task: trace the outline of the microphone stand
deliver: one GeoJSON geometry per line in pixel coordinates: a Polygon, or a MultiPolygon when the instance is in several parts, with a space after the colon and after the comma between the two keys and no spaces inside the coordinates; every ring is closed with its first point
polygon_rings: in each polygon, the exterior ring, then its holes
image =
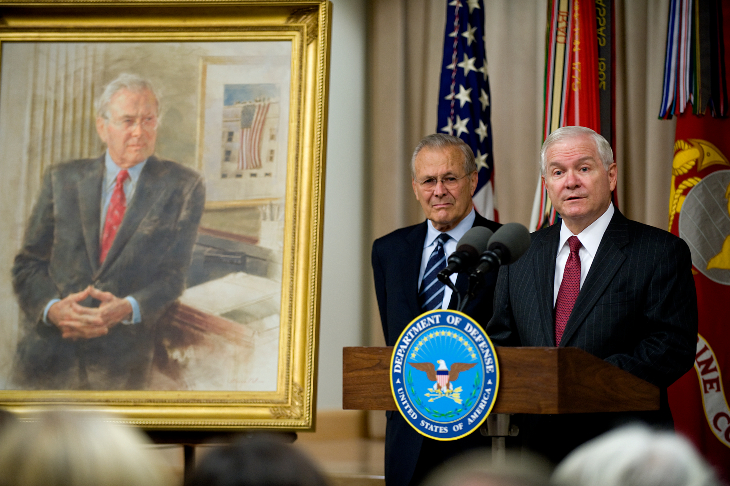
{"type": "Polygon", "coordinates": [[[455,285],[447,275],[440,273],[437,276],[438,280],[451,289],[453,293],[457,295],[457,310],[461,311],[461,310],[466,304],[462,304],[462,297],[455,285]]]}
{"type": "Polygon", "coordinates": [[[465,297],[464,302],[462,307],[457,310],[463,311],[469,301],[474,298],[478,289],[483,281],[480,277],[475,274],[469,274],[469,283],[467,292],[465,297]]]}
{"type": "Polygon", "coordinates": [[[463,307],[458,309],[461,311],[470,300],[474,298],[478,289],[484,282],[484,276],[491,270],[495,270],[499,268],[501,264],[501,250],[494,251],[488,250],[483,253],[480,259],[480,264],[473,268],[469,274],[469,282],[468,289],[463,307]]]}

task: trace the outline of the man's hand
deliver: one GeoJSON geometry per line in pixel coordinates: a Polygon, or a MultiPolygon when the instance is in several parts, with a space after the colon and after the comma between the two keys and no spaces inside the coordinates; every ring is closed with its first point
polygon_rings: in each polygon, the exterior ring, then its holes
{"type": "Polygon", "coordinates": [[[106,335],[110,328],[132,315],[132,305],[125,299],[121,299],[108,292],[103,292],[90,286],[82,291],[68,296],[50,307],[46,318],[59,328],[64,339],[89,339],[106,335]],[[90,308],[78,304],[88,297],[92,297],[102,302],[98,308],[90,308]]]}
{"type": "Polygon", "coordinates": [[[133,311],[132,304],[126,299],[117,297],[109,292],[104,292],[92,287],[90,289],[90,296],[95,299],[99,300],[101,304],[98,309],[102,321],[107,328],[110,328],[124,320],[131,319],[133,311]]]}
{"type": "Polygon", "coordinates": [[[85,339],[102,336],[106,334],[108,330],[102,323],[97,309],[86,307],[78,303],[89,297],[92,287],[90,286],[80,292],[71,294],[50,307],[47,314],[47,320],[54,324],[60,329],[63,338],[71,339],[75,340],[80,338],[85,339]]]}

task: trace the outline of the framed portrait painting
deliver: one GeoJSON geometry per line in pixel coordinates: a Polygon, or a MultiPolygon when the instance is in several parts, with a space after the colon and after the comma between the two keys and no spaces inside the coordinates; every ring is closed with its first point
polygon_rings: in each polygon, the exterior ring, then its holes
{"type": "Polygon", "coordinates": [[[313,425],[320,275],[331,5],[325,1],[175,1],[147,2],[0,2],[0,166],[3,173],[0,207],[3,236],[0,303],[4,317],[0,325],[0,406],[28,416],[48,406],[100,407],[149,430],[225,430],[242,428],[309,429],[313,425]]]}

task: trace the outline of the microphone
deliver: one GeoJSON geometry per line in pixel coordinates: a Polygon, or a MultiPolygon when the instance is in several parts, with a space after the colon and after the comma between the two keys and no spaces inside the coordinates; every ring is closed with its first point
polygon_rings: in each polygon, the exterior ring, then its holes
{"type": "Polygon", "coordinates": [[[464,272],[475,264],[478,260],[480,254],[487,250],[488,243],[493,235],[492,231],[485,227],[477,226],[468,230],[458,242],[456,250],[448,258],[448,265],[440,271],[437,277],[442,283],[449,285],[451,282],[448,277],[454,273],[464,272]]]}
{"type": "Polygon", "coordinates": [[[488,249],[482,253],[479,259],[479,265],[475,268],[471,274],[472,277],[479,277],[489,271],[498,269],[500,265],[506,264],[510,264],[516,261],[526,252],[530,245],[531,241],[530,234],[526,227],[518,223],[507,223],[498,229],[490,239],[488,245],[488,249]]]}

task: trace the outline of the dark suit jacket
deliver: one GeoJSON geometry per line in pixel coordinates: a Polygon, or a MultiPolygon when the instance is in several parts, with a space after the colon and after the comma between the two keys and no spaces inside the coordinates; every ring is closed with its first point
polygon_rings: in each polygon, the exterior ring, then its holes
{"type": "MultiPolygon", "coordinates": [[[[566,326],[560,346],[580,348],[659,387],[662,401],[660,411],[626,415],[620,421],[635,417],[654,424],[672,425],[665,389],[693,366],[697,331],[697,305],[690,251],[683,240],[665,231],[629,220],[616,210],[604,235],[566,326]]],[[[519,261],[500,269],[495,295],[494,315],[486,328],[494,344],[500,346],[555,346],[554,328],[553,287],[560,223],[534,233],[530,249],[519,261]]],[[[556,460],[580,443],[607,429],[617,417],[587,415],[583,416],[531,418],[532,431],[526,429],[527,445],[556,460]],[[544,437],[554,433],[559,439],[544,437]]]]}
{"type": "MultiPolygon", "coordinates": [[[[29,388],[51,389],[60,388],[140,388],[143,384],[152,354],[152,333],[155,323],[185,288],[185,280],[205,200],[205,187],[201,176],[196,172],[174,162],[151,156],[144,167],[113,244],[103,264],[99,266],[101,191],[104,169],[104,156],[96,159],[82,159],[52,166],[45,174],[40,195],[29,220],[22,249],[16,257],[13,269],[14,287],[29,326],[19,345],[15,376],[18,385],[29,388]],[[57,328],[42,322],[43,309],[50,300],[81,291],[90,285],[121,298],[132,295],[139,303],[142,323],[132,325],[118,324],[105,336],[87,340],[70,341],[62,339],[57,328]]],[[[84,305],[97,306],[98,302],[87,301],[84,305]]]]}
{"type": "MultiPolygon", "coordinates": [[[[418,300],[418,283],[424,242],[427,232],[427,221],[420,224],[400,229],[376,240],[372,249],[372,262],[377,300],[386,344],[392,346],[409,323],[422,313],[418,300]]],[[[393,485],[408,485],[414,475],[424,441],[435,447],[442,445],[431,439],[425,438],[411,427],[398,412],[387,412],[385,459],[385,469],[386,483],[393,485]]],[[[475,296],[465,307],[464,312],[484,326],[492,315],[492,300],[496,278],[493,273],[487,275],[487,281],[477,292],[475,296]]],[[[473,226],[484,226],[495,232],[501,225],[477,215],[473,226]]],[[[445,443],[452,454],[470,442],[467,437],[457,441],[445,443]]],[[[462,273],[457,279],[456,287],[464,294],[468,288],[468,276],[462,273]]],[[[457,295],[452,295],[449,308],[457,308],[457,295]]]]}

